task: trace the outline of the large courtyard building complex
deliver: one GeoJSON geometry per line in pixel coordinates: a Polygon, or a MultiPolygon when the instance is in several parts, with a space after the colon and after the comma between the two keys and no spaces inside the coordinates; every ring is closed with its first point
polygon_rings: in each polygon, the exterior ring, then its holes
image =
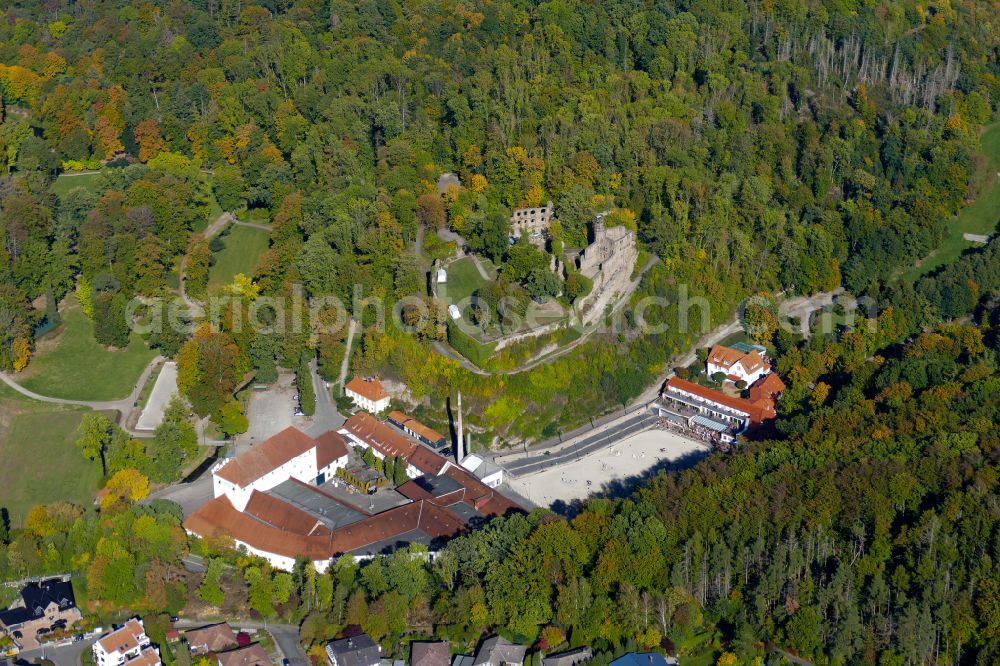
{"type": "Polygon", "coordinates": [[[290,427],[214,471],[216,496],[186,519],[183,526],[191,534],[232,543],[266,559],[277,568],[291,571],[298,556],[305,556],[322,573],[336,557],[348,555],[362,560],[419,542],[433,551],[446,540],[461,533],[481,520],[520,509],[518,505],[422,444],[362,411],[347,421],[339,433],[332,431],[314,439],[290,427]],[[346,442],[362,449],[369,447],[378,458],[405,462],[408,481],[395,490],[386,487],[366,495],[329,470],[345,469],[340,474],[365,471],[351,467],[346,442]]]}

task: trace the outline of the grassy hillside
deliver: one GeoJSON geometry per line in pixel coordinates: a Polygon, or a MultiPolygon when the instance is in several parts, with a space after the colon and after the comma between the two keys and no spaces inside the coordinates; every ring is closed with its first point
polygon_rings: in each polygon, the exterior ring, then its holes
{"type": "Polygon", "coordinates": [[[978,244],[965,239],[963,234],[990,235],[995,234],[1000,214],[1000,123],[994,123],[985,130],[981,138],[981,150],[986,159],[982,164],[982,173],[976,175],[985,184],[982,191],[973,203],[961,210],[956,217],[948,222],[943,240],[937,250],[929,256],[900,275],[901,280],[910,282],[944,265],[951,263],[965,250],[978,244]]]}
{"type": "Polygon", "coordinates": [[[155,355],[137,335],[124,350],[108,350],[93,339],[93,324],[83,313],[76,300],[71,298],[72,304],[61,310],[62,324],[54,334],[39,341],[36,352],[24,373],[16,378],[22,386],[42,395],[67,399],[100,401],[120,399],[127,396],[144,368],[155,355]]]}
{"type": "Polygon", "coordinates": [[[234,276],[239,273],[251,275],[259,257],[267,249],[270,236],[269,232],[256,228],[241,226],[234,226],[230,232],[222,239],[225,244],[225,248],[214,255],[215,262],[210,269],[209,278],[209,290],[216,290],[231,282],[234,276]]]}
{"type": "Polygon", "coordinates": [[[87,408],[46,404],[25,398],[6,385],[0,385],[0,459],[17,463],[0,465],[0,486],[3,490],[0,500],[0,507],[7,509],[13,526],[20,526],[28,510],[34,505],[60,500],[86,505],[91,501],[98,487],[100,474],[99,465],[84,458],[75,446],[76,429],[87,408]]]}

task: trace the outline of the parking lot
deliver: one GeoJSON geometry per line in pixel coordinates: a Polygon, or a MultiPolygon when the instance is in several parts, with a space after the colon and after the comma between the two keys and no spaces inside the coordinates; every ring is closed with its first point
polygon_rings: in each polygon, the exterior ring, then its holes
{"type": "Polygon", "coordinates": [[[250,398],[247,413],[250,426],[247,432],[239,438],[240,443],[255,444],[263,441],[290,426],[306,429],[311,423],[311,417],[295,416],[297,404],[294,398],[297,392],[294,383],[294,375],[290,373],[281,373],[277,382],[268,389],[254,391],[250,398]]]}

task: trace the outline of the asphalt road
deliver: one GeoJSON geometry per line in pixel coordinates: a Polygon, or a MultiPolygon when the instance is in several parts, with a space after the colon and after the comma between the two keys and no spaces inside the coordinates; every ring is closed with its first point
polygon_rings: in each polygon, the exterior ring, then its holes
{"type": "Polygon", "coordinates": [[[583,456],[616,443],[650,427],[656,422],[656,418],[644,410],[642,412],[613,423],[597,432],[582,438],[565,449],[547,454],[543,452],[533,456],[503,463],[504,468],[514,476],[524,475],[583,456]]]}
{"type": "Polygon", "coordinates": [[[207,469],[195,480],[187,483],[181,482],[162,489],[151,494],[144,502],[148,502],[155,499],[162,499],[172,501],[181,506],[185,517],[192,513],[213,497],[213,483],[211,473],[207,469]]]}
{"type": "Polygon", "coordinates": [[[57,666],[78,666],[81,654],[95,642],[97,636],[60,647],[48,646],[41,648],[21,652],[15,659],[16,663],[32,663],[35,658],[44,658],[52,660],[57,666]]]}
{"type": "MultiPolygon", "coordinates": [[[[319,375],[317,369],[317,362],[314,360],[310,362],[310,367],[316,399],[316,411],[313,417],[313,423],[304,431],[310,436],[317,437],[331,430],[339,429],[345,421],[345,417],[338,412],[336,405],[331,396],[331,391],[327,388],[326,383],[319,375]]],[[[354,323],[352,319],[352,332],[354,323]]],[[[349,335],[348,350],[350,343],[349,335]]]]}

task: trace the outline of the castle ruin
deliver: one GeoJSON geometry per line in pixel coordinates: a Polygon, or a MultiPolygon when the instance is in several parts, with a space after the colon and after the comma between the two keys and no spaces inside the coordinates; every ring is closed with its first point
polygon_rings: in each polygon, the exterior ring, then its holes
{"type": "Polygon", "coordinates": [[[630,279],[638,253],[635,233],[623,225],[607,228],[604,221],[605,213],[596,215],[594,223],[594,241],[582,251],[577,260],[577,266],[582,274],[592,280],[594,292],[602,291],[606,286],[625,286],[630,279]]]}

